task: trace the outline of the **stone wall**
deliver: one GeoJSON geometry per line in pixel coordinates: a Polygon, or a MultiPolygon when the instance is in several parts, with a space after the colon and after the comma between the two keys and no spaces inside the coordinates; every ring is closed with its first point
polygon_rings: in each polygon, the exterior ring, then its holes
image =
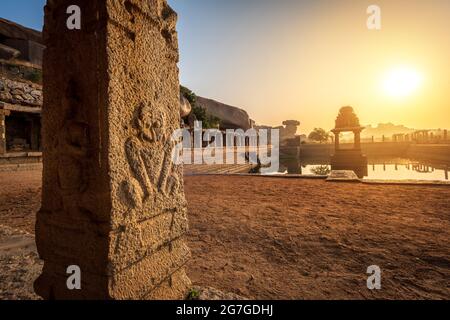
{"type": "Polygon", "coordinates": [[[191,255],[183,236],[187,230],[187,206],[184,194],[182,168],[173,164],[171,158],[173,146],[169,136],[180,126],[179,98],[178,49],[175,27],[177,16],[164,0],[141,1],[137,0],[48,0],[46,8],[44,35],[46,49],[44,57],[44,106],[42,115],[44,150],[44,170],[41,209],[37,215],[36,238],[39,254],[45,263],[42,275],[35,281],[35,288],[39,295],[47,299],[181,299],[186,297],[191,284],[183,268],[191,255]],[[74,3],[83,11],[82,30],[61,32],[66,26],[66,8],[74,3]],[[79,266],[82,273],[82,290],[68,290],[66,269],[72,265],[79,266]]]}
{"type": "MultiPolygon", "coordinates": [[[[389,142],[383,143],[361,143],[362,152],[366,155],[370,157],[384,156],[395,157],[402,157],[406,156],[406,153],[410,144],[398,142],[399,143],[389,142]]],[[[302,144],[300,148],[300,154],[302,158],[329,158],[334,152],[334,144],[302,144]]],[[[354,144],[348,143],[341,144],[342,148],[351,148],[354,144]]]]}
{"type": "Polygon", "coordinates": [[[450,144],[411,144],[411,145],[407,152],[407,156],[412,158],[422,159],[430,161],[443,162],[450,165],[450,144]]]}
{"type": "Polygon", "coordinates": [[[41,85],[29,82],[12,80],[2,76],[0,76],[0,101],[8,103],[20,105],[41,107],[43,102],[42,86],[41,85]]]}
{"type": "Polygon", "coordinates": [[[5,115],[3,110],[0,110],[0,155],[2,155],[6,153],[6,139],[5,132],[6,134],[5,119],[5,115]]]}
{"type": "Polygon", "coordinates": [[[15,80],[25,82],[29,81],[37,84],[42,85],[42,67],[33,65],[27,62],[15,60],[11,61],[0,60],[0,76],[5,77],[11,80],[15,80]]]}

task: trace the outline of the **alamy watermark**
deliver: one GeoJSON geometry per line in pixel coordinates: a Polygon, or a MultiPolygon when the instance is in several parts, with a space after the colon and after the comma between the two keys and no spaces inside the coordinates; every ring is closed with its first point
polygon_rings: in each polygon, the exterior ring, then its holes
{"type": "Polygon", "coordinates": [[[367,274],[371,275],[367,278],[367,288],[370,290],[380,290],[381,288],[381,268],[376,265],[372,265],[367,268],[367,274]]]}
{"type": "Polygon", "coordinates": [[[172,154],[172,160],[176,165],[185,164],[205,164],[209,165],[218,164],[254,164],[260,166],[260,173],[269,173],[278,172],[279,168],[279,129],[250,129],[246,131],[239,129],[235,130],[229,129],[224,132],[217,129],[211,129],[203,130],[201,121],[195,121],[193,131],[186,129],[178,129],[172,135],[172,140],[175,144],[172,154]]]}
{"type": "Polygon", "coordinates": [[[76,265],[72,265],[67,268],[66,272],[69,276],[66,281],[66,285],[69,290],[81,290],[81,268],[76,265]]]}
{"type": "Polygon", "coordinates": [[[377,5],[370,5],[367,9],[367,14],[369,14],[366,25],[369,30],[381,30],[382,26],[381,17],[381,8],[377,5]]]}

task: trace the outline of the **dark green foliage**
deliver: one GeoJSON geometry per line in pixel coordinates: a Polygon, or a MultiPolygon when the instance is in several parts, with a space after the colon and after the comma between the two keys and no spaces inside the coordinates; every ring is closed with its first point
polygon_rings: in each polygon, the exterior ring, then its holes
{"type": "Polygon", "coordinates": [[[42,71],[36,69],[36,70],[31,71],[24,74],[24,77],[25,79],[35,83],[42,83],[42,71]]]}
{"type": "Polygon", "coordinates": [[[200,296],[200,292],[196,289],[192,288],[189,293],[187,299],[188,300],[198,300],[200,296]]]}
{"type": "Polygon", "coordinates": [[[197,98],[194,92],[193,92],[189,89],[183,86],[180,86],[180,91],[181,95],[183,95],[189,102],[193,107],[196,103],[197,98]]]}
{"type": "Polygon", "coordinates": [[[197,98],[196,94],[189,89],[183,86],[180,86],[180,92],[190,103],[192,107],[192,112],[195,116],[197,120],[202,122],[203,129],[218,128],[220,124],[221,120],[217,117],[208,114],[205,108],[197,104],[197,98]]]}

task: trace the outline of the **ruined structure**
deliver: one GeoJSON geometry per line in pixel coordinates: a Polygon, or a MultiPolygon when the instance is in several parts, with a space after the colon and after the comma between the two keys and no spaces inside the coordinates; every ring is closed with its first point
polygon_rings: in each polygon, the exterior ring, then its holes
{"type": "Polygon", "coordinates": [[[42,40],[41,33],[35,30],[27,28],[5,19],[0,18],[0,59],[4,59],[8,60],[13,59],[17,59],[29,62],[35,65],[42,65],[42,58],[44,47],[42,44],[42,40]]]}
{"type": "Polygon", "coordinates": [[[362,153],[361,146],[361,131],[365,128],[360,125],[360,122],[352,107],[348,106],[341,108],[335,123],[335,127],[332,131],[335,136],[335,151],[331,158],[331,165],[333,170],[353,170],[361,178],[367,175],[367,157],[362,153]],[[354,136],[354,144],[352,149],[342,149],[340,143],[340,134],[344,132],[353,132],[354,136]]]}
{"type": "Polygon", "coordinates": [[[0,147],[0,156],[7,156],[7,154],[16,153],[36,152],[41,150],[40,131],[40,119],[42,100],[42,89],[40,85],[29,82],[10,80],[0,75],[0,114],[3,118],[3,124],[0,128],[0,138],[2,141],[3,148],[0,147]]]}
{"type": "Polygon", "coordinates": [[[187,229],[187,213],[181,169],[171,163],[172,144],[169,136],[180,124],[177,35],[175,29],[177,16],[164,0],[141,1],[135,0],[49,0],[45,9],[44,37],[47,48],[44,55],[44,97],[43,120],[44,164],[42,207],[37,216],[36,239],[39,253],[45,264],[42,274],[35,282],[35,292],[47,299],[179,299],[186,297],[190,284],[183,267],[191,255],[182,237],[187,229]],[[79,5],[83,14],[81,30],[66,30],[66,8],[73,4],[79,5]],[[68,266],[78,266],[81,271],[81,290],[71,290],[67,288],[68,266]]]}
{"type": "Polygon", "coordinates": [[[40,82],[42,55],[42,40],[40,32],[26,28],[4,19],[0,19],[0,164],[7,164],[15,161],[26,162],[39,162],[41,158],[40,116],[42,108],[42,88],[40,82]]]}
{"type": "Polygon", "coordinates": [[[292,141],[288,141],[291,140],[296,139],[298,144],[300,140],[298,138],[296,134],[297,134],[298,127],[300,126],[300,122],[296,120],[287,120],[282,123],[284,125],[281,127],[279,127],[280,131],[280,140],[281,144],[286,144],[293,143],[292,141]]]}

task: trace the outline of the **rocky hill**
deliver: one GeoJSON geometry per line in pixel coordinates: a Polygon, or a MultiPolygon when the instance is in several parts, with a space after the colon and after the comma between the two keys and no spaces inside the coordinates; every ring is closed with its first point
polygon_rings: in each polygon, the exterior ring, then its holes
{"type": "Polygon", "coordinates": [[[197,97],[197,105],[205,109],[207,113],[220,119],[221,121],[221,129],[240,129],[247,130],[252,127],[252,121],[246,111],[242,109],[229,105],[210,99],[198,96],[197,97]]]}

